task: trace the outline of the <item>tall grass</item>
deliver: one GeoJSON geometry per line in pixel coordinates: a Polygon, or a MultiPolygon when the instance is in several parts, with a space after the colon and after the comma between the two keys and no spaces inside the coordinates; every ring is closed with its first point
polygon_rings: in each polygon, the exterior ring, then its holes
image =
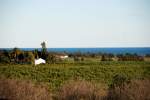
{"type": "Polygon", "coordinates": [[[91,82],[81,81],[71,82],[67,83],[63,86],[61,87],[59,91],[58,98],[54,100],[150,100],[150,81],[149,79],[145,79],[143,80],[131,80],[131,82],[130,83],[126,83],[121,87],[116,86],[113,88],[109,89],[103,88],[105,87],[101,85],[99,86],[95,85],[97,84],[92,84],[91,82]]]}
{"type": "Polygon", "coordinates": [[[34,84],[30,81],[25,81],[10,79],[1,78],[0,81],[0,100],[52,100],[51,95],[48,90],[47,87],[40,85],[36,85],[34,84]]]}
{"type": "Polygon", "coordinates": [[[147,80],[132,80],[129,84],[125,83],[126,84],[122,87],[117,86],[109,90],[108,91],[107,100],[150,100],[150,80],[146,79],[147,80]]]}
{"type": "Polygon", "coordinates": [[[34,84],[30,81],[19,80],[13,79],[8,79],[2,78],[4,79],[0,79],[0,100],[150,100],[150,79],[138,80],[131,80],[130,83],[125,83],[122,87],[116,86],[112,88],[107,88],[107,86],[99,83],[99,84],[83,80],[79,80],[73,81],[75,80],[67,81],[61,86],[59,88],[57,91],[50,92],[48,91],[46,86],[34,84]]]}
{"type": "Polygon", "coordinates": [[[81,81],[77,80],[78,81],[71,81],[67,82],[61,87],[60,88],[58,91],[57,95],[56,100],[100,100],[105,96],[106,96],[105,86],[104,85],[100,85],[99,83],[99,85],[94,83],[85,81],[81,81]]]}

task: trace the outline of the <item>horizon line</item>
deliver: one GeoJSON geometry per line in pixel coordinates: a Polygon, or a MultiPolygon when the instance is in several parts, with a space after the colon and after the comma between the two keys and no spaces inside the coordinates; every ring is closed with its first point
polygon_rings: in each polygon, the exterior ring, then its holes
{"type": "MultiPolygon", "coordinates": [[[[132,46],[127,46],[129,47],[126,46],[122,47],[124,46],[119,47],[121,46],[115,47],[109,46],[111,47],[45,47],[48,48],[150,48],[150,46],[134,46],[136,47],[132,46]]],[[[12,48],[43,48],[41,47],[0,47],[0,49],[4,49],[7,48],[5,49],[9,48],[7,49],[12,48]]]]}

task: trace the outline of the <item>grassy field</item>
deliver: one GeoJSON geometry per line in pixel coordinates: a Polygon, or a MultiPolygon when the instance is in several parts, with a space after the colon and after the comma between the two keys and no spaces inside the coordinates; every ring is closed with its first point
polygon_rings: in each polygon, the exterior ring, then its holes
{"type": "Polygon", "coordinates": [[[27,80],[31,80],[34,82],[40,82],[48,85],[51,90],[57,90],[57,88],[64,84],[66,81],[71,80],[82,80],[91,81],[97,83],[102,82],[100,83],[105,83],[108,85],[110,85],[112,81],[113,76],[117,74],[123,74],[132,79],[137,79],[146,78],[144,77],[150,78],[150,62],[102,62],[98,63],[79,63],[55,64],[37,65],[39,66],[27,65],[6,65],[0,64],[0,76],[3,77],[15,79],[27,80]]]}

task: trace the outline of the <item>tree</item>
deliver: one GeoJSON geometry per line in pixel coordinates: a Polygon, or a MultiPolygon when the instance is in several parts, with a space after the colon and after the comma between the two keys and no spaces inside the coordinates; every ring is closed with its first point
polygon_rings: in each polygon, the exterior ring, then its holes
{"type": "Polygon", "coordinates": [[[35,49],[34,52],[34,56],[37,60],[39,58],[38,51],[38,49],[35,49]]]}
{"type": "Polygon", "coordinates": [[[16,63],[17,61],[18,63],[18,56],[21,52],[21,50],[15,47],[15,49],[14,47],[12,54],[13,52],[13,57],[16,63]]]}
{"type": "Polygon", "coordinates": [[[25,53],[25,58],[27,63],[34,64],[34,58],[35,60],[33,53],[30,51],[29,51],[25,53]]]}
{"type": "Polygon", "coordinates": [[[101,60],[102,61],[106,61],[106,59],[105,55],[102,55],[101,60]]]}
{"type": "Polygon", "coordinates": [[[47,59],[47,52],[46,43],[44,42],[41,43],[42,48],[41,53],[42,55],[40,56],[44,59],[47,59]]]}
{"type": "Polygon", "coordinates": [[[42,49],[45,48],[46,50],[46,43],[44,41],[41,43],[42,49]]]}
{"type": "Polygon", "coordinates": [[[4,56],[8,58],[9,60],[10,63],[11,61],[11,56],[10,51],[6,50],[3,51],[4,56]]]}
{"type": "Polygon", "coordinates": [[[23,52],[19,54],[18,57],[19,63],[23,63],[23,62],[25,58],[24,53],[23,52]]]}

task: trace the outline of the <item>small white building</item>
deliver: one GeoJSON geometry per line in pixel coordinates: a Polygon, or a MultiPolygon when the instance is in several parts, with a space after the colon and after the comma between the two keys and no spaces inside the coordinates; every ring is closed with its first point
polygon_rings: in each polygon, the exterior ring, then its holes
{"type": "Polygon", "coordinates": [[[68,55],[64,54],[56,54],[55,57],[58,58],[63,59],[67,59],[68,57],[68,55]]]}
{"type": "Polygon", "coordinates": [[[35,59],[35,65],[41,64],[45,64],[46,62],[44,59],[40,58],[39,59],[35,59]]]}
{"type": "Polygon", "coordinates": [[[65,59],[69,57],[66,55],[61,55],[60,57],[61,59],[65,59]]]}

